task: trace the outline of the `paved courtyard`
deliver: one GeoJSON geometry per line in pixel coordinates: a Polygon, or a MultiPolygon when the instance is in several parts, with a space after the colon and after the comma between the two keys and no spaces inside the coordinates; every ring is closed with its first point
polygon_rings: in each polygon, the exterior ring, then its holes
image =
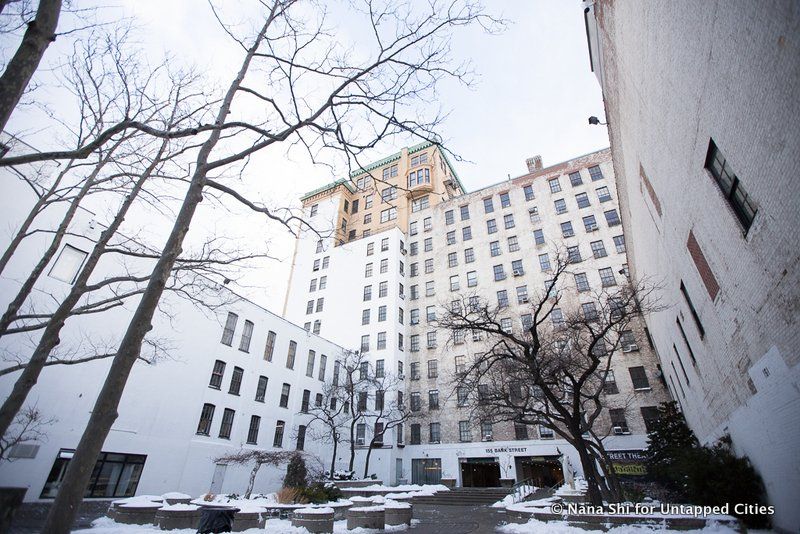
{"type": "Polygon", "coordinates": [[[405,532],[424,534],[438,534],[445,533],[449,534],[488,533],[493,532],[496,526],[505,521],[505,510],[486,506],[459,506],[423,505],[414,505],[414,518],[420,521],[405,532]]]}

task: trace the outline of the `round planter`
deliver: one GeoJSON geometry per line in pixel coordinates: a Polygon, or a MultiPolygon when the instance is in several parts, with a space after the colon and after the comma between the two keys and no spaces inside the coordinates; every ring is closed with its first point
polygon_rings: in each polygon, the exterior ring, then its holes
{"type": "Polygon", "coordinates": [[[382,507],[363,507],[361,508],[350,508],[346,514],[348,531],[357,528],[380,529],[385,529],[385,509],[382,507]]]}
{"type": "Polygon", "coordinates": [[[161,503],[154,503],[151,505],[140,505],[136,506],[122,505],[117,505],[114,520],[119,523],[143,525],[154,524],[157,511],[163,506],[161,503]]]}
{"type": "Polygon", "coordinates": [[[353,506],[360,507],[366,507],[373,506],[374,502],[372,497],[354,496],[347,499],[352,502],[353,506]]]}
{"type": "Polygon", "coordinates": [[[161,530],[182,529],[198,529],[201,513],[199,508],[195,510],[158,510],[155,515],[155,523],[161,530]]]}
{"type": "Polygon", "coordinates": [[[244,531],[252,528],[259,529],[264,528],[267,514],[265,509],[250,509],[236,512],[234,516],[233,531],[238,532],[244,531]]]}
{"type": "Polygon", "coordinates": [[[313,533],[332,533],[334,524],[334,511],[321,513],[315,511],[299,509],[292,514],[291,524],[295,527],[302,527],[313,533]]]}
{"type": "Polygon", "coordinates": [[[395,505],[389,505],[385,506],[385,524],[391,526],[404,525],[410,525],[413,513],[412,505],[408,504],[404,506],[399,504],[395,505]]]}
{"type": "Polygon", "coordinates": [[[330,503],[323,505],[331,508],[334,510],[334,520],[342,520],[346,518],[346,512],[353,506],[354,506],[352,502],[345,501],[345,502],[330,503]]]}

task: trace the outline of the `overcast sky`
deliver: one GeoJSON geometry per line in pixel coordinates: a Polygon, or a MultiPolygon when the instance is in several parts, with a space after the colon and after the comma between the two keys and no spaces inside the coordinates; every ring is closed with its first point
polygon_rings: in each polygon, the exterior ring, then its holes
{"type": "MultiPolygon", "coordinates": [[[[440,88],[441,106],[450,113],[440,132],[449,149],[466,160],[455,167],[468,192],[526,172],[525,159],[538,153],[546,166],[608,146],[605,127],[587,125],[590,114],[604,118],[600,88],[590,69],[580,0],[493,0],[485,2],[491,10],[511,23],[501,35],[487,35],[475,29],[456,37],[452,52],[457,59],[469,59],[477,76],[471,88],[448,82],[440,88]]],[[[233,68],[237,68],[242,54],[218,27],[204,0],[123,0],[116,9],[135,20],[138,40],[156,61],[166,52],[183,62],[199,66],[210,78],[225,86],[233,68]]],[[[270,242],[270,253],[277,260],[265,262],[245,277],[243,291],[254,301],[280,313],[293,249],[293,238],[279,227],[265,225],[243,211],[239,218],[205,209],[198,222],[205,227],[241,239],[270,242]]],[[[245,186],[273,205],[298,204],[298,196],[334,179],[329,169],[312,166],[300,153],[286,157],[285,151],[261,154],[248,166],[245,186]]],[[[346,4],[333,1],[331,22],[346,21],[346,4]]],[[[18,116],[11,121],[11,131],[27,127],[18,116]]],[[[374,155],[376,160],[401,146],[374,155]]]]}

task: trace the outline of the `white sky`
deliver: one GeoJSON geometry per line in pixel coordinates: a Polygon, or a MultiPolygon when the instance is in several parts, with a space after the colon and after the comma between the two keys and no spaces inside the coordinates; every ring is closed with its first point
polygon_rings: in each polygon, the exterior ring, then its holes
{"type": "MultiPolygon", "coordinates": [[[[456,169],[468,192],[526,172],[525,159],[539,153],[547,166],[609,145],[605,127],[587,125],[589,115],[604,116],[600,88],[590,69],[580,0],[493,0],[485,2],[493,14],[498,14],[512,23],[501,35],[487,35],[475,29],[456,37],[452,52],[457,59],[470,59],[478,78],[472,89],[448,82],[440,88],[441,104],[450,114],[440,130],[448,148],[468,161],[456,164],[456,169]]],[[[136,21],[137,38],[155,63],[167,52],[179,61],[197,66],[220,85],[227,85],[232,69],[237,68],[242,54],[220,30],[204,0],[122,0],[118,8],[108,8],[107,15],[122,13],[136,21]]],[[[293,239],[284,229],[263,224],[259,218],[242,211],[234,216],[205,207],[196,222],[201,226],[244,242],[269,242],[270,254],[278,260],[262,262],[245,276],[242,291],[254,301],[280,313],[293,249],[293,239]]],[[[329,169],[312,166],[302,154],[278,151],[259,155],[248,168],[244,186],[272,205],[298,205],[298,196],[334,179],[329,169]]],[[[331,1],[331,23],[347,20],[346,4],[331,1]]],[[[30,130],[24,115],[13,116],[9,131],[30,130]]],[[[14,42],[6,39],[1,42],[5,58],[14,42]]],[[[380,159],[400,146],[376,153],[374,159],[380,159]]],[[[45,58],[52,66],[58,46],[45,58]]],[[[225,0],[227,11],[234,4],[243,0],[225,0]]]]}

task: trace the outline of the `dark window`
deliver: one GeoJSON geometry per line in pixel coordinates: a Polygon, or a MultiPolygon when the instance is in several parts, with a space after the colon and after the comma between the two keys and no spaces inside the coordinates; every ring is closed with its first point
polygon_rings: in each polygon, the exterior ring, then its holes
{"type": "Polygon", "coordinates": [[[297,433],[297,437],[296,450],[304,450],[304,446],[306,431],[306,425],[299,425],[297,433]]]}
{"type": "Polygon", "coordinates": [[[230,439],[233,424],[235,415],[235,411],[231,409],[226,408],[224,411],[219,433],[219,438],[230,439]]]}
{"type": "Polygon", "coordinates": [[[260,376],[258,382],[257,388],[255,396],[255,400],[258,402],[264,402],[265,400],[266,391],[268,382],[268,378],[264,376],[260,376]]]}
{"type": "Polygon", "coordinates": [[[599,166],[593,166],[588,168],[592,181],[597,181],[603,179],[603,175],[601,170],[599,166]]]}
{"type": "Polygon", "coordinates": [[[535,198],[535,194],[533,190],[532,185],[527,185],[523,187],[523,189],[525,196],[526,201],[529,201],[534,199],[535,198]]]}
{"type": "Polygon", "coordinates": [[[580,193],[575,196],[579,208],[585,208],[590,206],[590,202],[587,193],[580,193]]]}
{"type": "Polygon", "coordinates": [[[421,443],[421,424],[410,424],[411,431],[410,444],[413,445],[417,445],[421,443]]]}
{"type": "Polygon", "coordinates": [[[229,388],[229,394],[239,395],[241,387],[242,380],[243,374],[243,369],[239,367],[234,367],[229,388]]]}
{"type": "Polygon", "coordinates": [[[288,406],[290,390],[290,384],[284,383],[282,387],[281,395],[279,405],[280,407],[287,408],[288,406]]]}
{"type": "Polygon", "coordinates": [[[757,208],[726,160],[711,138],[705,164],[705,167],[715,179],[721,191],[743,227],[746,234],[751,226],[757,212],[757,208]]]}
{"type": "Polygon", "coordinates": [[[577,186],[583,184],[582,179],[579,171],[575,171],[577,172],[569,173],[569,177],[572,187],[577,186]]]}
{"type": "Polygon", "coordinates": [[[296,341],[290,341],[287,356],[286,367],[290,369],[294,368],[297,345],[296,341]]]}
{"type": "Polygon", "coordinates": [[[615,409],[609,409],[609,415],[611,423],[612,429],[615,433],[619,433],[628,432],[628,426],[625,415],[625,408],[617,408],[615,409]]]}
{"type": "Polygon", "coordinates": [[[273,447],[282,447],[282,443],[284,432],[285,422],[280,420],[276,422],[275,435],[274,433],[273,447]]]}
{"type": "Polygon", "coordinates": [[[529,439],[528,430],[527,425],[523,424],[524,423],[514,422],[515,440],[525,440],[529,439]]]}
{"type": "Polygon", "coordinates": [[[226,345],[231,346],[233,339],[235,328],[238,320],[238,316],[230,311],[227,316],[226,323],[223,332],[221,343],[226,345]]]}
{"type": "Polygon", "coordinates": [[[301,412],[303,413],[307,413],[309,409],[310,400],[310,396],[311,392],[308,390],[304,390],[303,393],[301,407],[301,412]]]}
{"type": "Polygon", "coordinates": [[[216,389],[221,389],[221,385],[226,365],[224,361],[217,360],[214,365],[210,381],[209,386],[216,389]]]}
{"type": "Polygon", "coordinates": [[[259,431],[261,418],[259,416],[253,415],[251,418],[250,424],[248,432],[247,443],[250,444],[257,444],[258,435],[259,431]]]}
{"type": "Polygon", "coordinates": [[[640,411],[647,431],[650,432],[654,430],[655,423],[657,423],[659,419],[659,412],[657,407],[641,407],[640,411]]]}
{"type": "Polygon", "coordinates": [[[638,366],[636,367],[630,367],[629,370],[634,389],[636,390],[643,389],[650,389],[650,385],[643,366],[638,366]]]}
{"type": "Polygon", "coordinates": [[[680,283],[680,290],[686,302],[695,323],[699,333],[701,339],[703,338],[705,332],[703,326],[701,322],[698,314],[694,306],[686,288],[682,280],[680,283]]]}
{"type": "Polygon", "coordinates": [[[276,333],[270,330],[268,333],[264,354],[264,359],[267,361],[272,361],[276,337],[276,333]]]}
{"type": "Polygon", "coordinates": [[[429,410],[439,410],[439,394],[438,390],[430,390],[429,393],[429,410]]]}
{"type": "Polygon", "coordinates": [[[440,443],[441,438],[440,427],[440,423],[434,422],[435,423],[430,423],[429,428],[429,443],[440,443]]]}
{"type": "Polygon", "coordinates": [[[249,348],[252,337],[254,323],[248,320],[245,320],[244,327],[241,338],[240,343],[239,350],[245,352],[249,352],[249,348]]]}
{"type": "MultiPolygon", "coordinates": [[[[119,453],[101,452],[95,465],[85,492],[84,497],[106,498],[111,497],[129,497],[135,495],[140,478],[146,459],[146,455],[125,454],[119,453]]],[[[54,498],[61,484],[68,465],[74,451],[65,449],[61,449],[54,463],[40,496],[40,498],[54,498]]]]}
{"type": "Polygon", "coordinates": [[[200,419],[197,430],[197,434],[206,435],[210,435],[210,430],[213,419],[215,408],[214,404],[207,404],[209,403],[203,405],[200,419]]]}
{"type": "Polygon", "coordinates": [[[618,214],[615,208],[611,210],[604,212],[607,223],[609,227],[621,224],[618,214]]]}

